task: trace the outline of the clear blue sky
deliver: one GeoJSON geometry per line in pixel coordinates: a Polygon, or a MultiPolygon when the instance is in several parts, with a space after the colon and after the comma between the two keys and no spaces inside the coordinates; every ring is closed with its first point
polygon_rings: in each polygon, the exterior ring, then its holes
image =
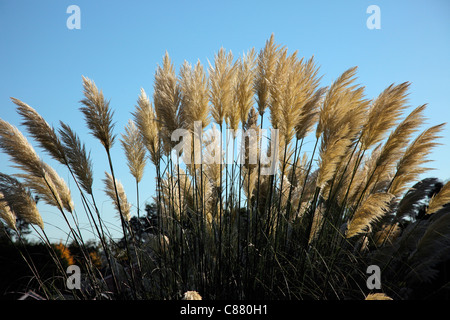
{"type": "MultiPolygon", "coordinates": [[[[151,95],[155,68],[167,49],[177,68],[186,60],[194,64],[199,59],[206,66],[220,47],[230,50],[237,56],[253,47],[258,51],[273,32],[277,43],[298,51],[300,56],[309,57],[314,55],[323,75],[322,84],[327,85],[351,66],[359,66],[359,82],[366,87],[367,98],[374,98],[391,83],[412,82],[409,102],[412,108],[428,102],[427,114],[429,126],[450,120],[450,0],[402,1],[369,0],[323,1],[265,1],[261,0],[227,1],[104,1],[90,0],[26,1],[0,0],[0,117],[19,127],[20,120],[9,97],[18,98],[32,106],[52,125],[58,126],[60,120],[70,124],[78,133],[91,151],[94,160],[95,190],[104,216],[111,224],[111,228],[119,230],[119,221],[111,208],[110,201],[104,197],[102,181],[107,164],[105,154],[100,144],[87,134],[83,118],[78,109],[82,98],[82,75],[92,78],[110,101],[115,113],[116,133],[121,133],[134,108],[141,86],[151,95]],[[365,11],[369,5],[378,5],[381,11],[381,29],[368,30],[366,22],[370,15],[365,11]],[[81,29],[69,30],[66,25],[69,15],[66,11],[71,4],[78,5],[81,11],[81,29]]],[[[444,180],[450,178],[450,169],[447,160],[450,156],[450,124],[443,133],[442,145],[437,148],[430,157],[436,170],[428,173],[444,180]]],[[[40,205],[47,232],[52,240],[64,239],[67,232],[62,219],[56,209],[40,205]]],[[[128,172],[120,144],[116,142],[112,152],[118,176],[125,186],[130,201],[135,204],[134,182],[128,172]]],[[[154,195],[154,169],[149,164],[142,182],[141,205],[154,195]]],[[[54,166],[69,185],[73,185],[65,169],[56,163],[38,149],[42,158],[54,166]]],[[[0,154],[0,172],[12,173],[6,156],[0,154]]],[[[84,212],[75,191],[74,196],[81,224],[85,224],[84,212]]]]}

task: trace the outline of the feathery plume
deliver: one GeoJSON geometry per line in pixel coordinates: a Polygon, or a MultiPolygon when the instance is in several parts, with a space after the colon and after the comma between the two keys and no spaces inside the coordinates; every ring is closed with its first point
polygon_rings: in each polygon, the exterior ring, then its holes
{"type": "Polygon", "coordinates": [[[145,148],[142,137],[139,133],[138,129],[132,120],[130,120],[125,128],[125,134],[122,134],[122,138],[121,142],[127,158],[129,170],[138,183],[141,181],[146,163],[145,158],[145,148]]]}
{"type": "Polygon", "coordinates": [[[407,144],[411,135],[418,130],[417,128],[421,125],[424,119],[422,114],[425,109],[426,105],[422,105],[413,110],[397,127],[391,134],[385,144],[377,161],[377,166],[383,166],[391,163],[396,160],[400,156],[403,149],[407,144]]]}
{"type": "Polygon", "coordinates": [[[15,98],[10,99],[17,105],[17,109],[18,113],[22,116],[24,120],[22,124],[26,126],[27,130],[43,149],[48,152],[51,156],[62,164],[66,164],[65,159],[65,155],[63,146],[55,131],[44,119],[37,111],[25,103],[15,98]]]}
{"type": "MultiPolygon", "coordinates": [[[[305,122],[306,118],[310,118],[311,106],[306,103],[314,97],[314,93],[317,88],[320,79],[317,77],[318,69],[315,64],[313,57],[304,62],[302,61],[305,59],[297,60],[296,52],[289,57],[288,62],[289,67],[286,81],[286,85],[282,87],[282,95],[280,107],[281,117],[281,126],[280,128],[285,141],[290,141],[294,133],[294,128],[299,125],[300,116],[305,122]],[[303,110],[306,104],[307,109],[303,110]]],[[[312,124],[304,123],[306,127],[310,126],[312,124]]],[[[307,130],[309,128],[303,128],[307,130]]]]}
{"type": "Polygon", "coordinates": [[[202,298],[198,292],[196,291],[188,291],[186,292],[185,292],[182,300],[202,300],[202,298]]]}
{"type": "Polygon", "coordinates": [[[157,67],[155,74],[154,89],[154,93],[153,97],[156,114],[161,121],[162,127],[166,128],[169,134],[180,127],[178,116],[181,99],[181,89],[177,79],[174,67],[167,52],[166,52],[163,58],[163,65],[157,67]]]}
{"type": "Polygon", "coordinates": [[[180,78],[182,98],[181,99],[181,116],[183,127],[192,131],[194,127],[194,121],[202,121],[202,128],[205,128],[209,123],[209,109],[208,82],[203,68],[199,60],[193,69],[186,61],[185,61],[180,70],[180,78]]]}
{"type": "Polygon", "coordinates": [[[240,115],[240,121],[244,124],[247,120],[250,111],[254,103],[254,93],[253,88],[254,84],[255,74],[256,56],[254,48],[253,48],[246,54],[238,60],[237,70],[236,89],[235,93],[239,111],[240,115]]]}
{"type": "Polygon", "coordinates": [[[42,167],[44,174],[44,179],[49,185],[49,189],[53,184],[57,200],[58,200],[58,196],[59,197],[63,206],[68,212],[72,213],[74,209],[74,204],[72,199],[70,190],[65,182],[58,174],[54,169],[45,162],[41,161],[42,163],[42,167]]]}
{"type": "Polygon", "coordinates": [[[381,293],[371,293],[366,296],[365,300],[394,300],[385,294],[381,293]]]}
{"type": "Polygon", "coordinates": [[[409,145],[404,154],[397,164],[397,170],[389,191],[396,196],[400,195],[405,191],[407,184],[419,177],[419,175],[426,171],[428,169],[419,166],[430,161],[425,159],[426,157],[434,146],[439,144],[435,141],[440,138],[437,134],[442,130],[444,124],[439,124],[441,125],[434,126],[424,131],[409,145]]]}
{"type": "MultiPolygon", "coordinates": [[[[45,185],[45,179],[48,183],[48,187],[55,186],[55,197],[60,198],[64,207],[70,212],[72,212],[74,206],[71,198],[70,191],[62,178],[58,175],[54,169],[40,159],[31,145],[18,129],[10,124],[0,119],[0,146],[11,158],[15,164],[14,167],[21,169],[30,175],[42,178],[41,185],[45,185]]],[[[38,190],[43,191],[43,187],[38,190]]],[[[51,192],[53,190],[47,190],[47,192],[51,192]]]]}
{"type": "Polygon", "coordinates": [[[158,165],[160,156],[160,143],[159,134],[160,128],[158,120],[156,118],[155,112],[144,90],[141,87],[141,93],[138,99],[138,103],[136,107],[136,111],[132,114],[134,117],[134,121],[139,130],[143,140],[143,142],[150,154],[150,158],[152,162],[156,165],[158,165]]]}
{"type": "Polygon", "coordinates": [[[271,102],[270,101],[270,84],[271,84],[273,75],[275,70],[279,52],[278,53],[279,45],[275,45],[274,40],[274,35],[272,34],[269,40],[267,40],[264,48],[259,53],[257,60],[257,64],[255,72],[255,81],[254,88],[257,98],[258,111],[261,116],[264,114],[265,110],[271,102]]]}
{"type": "Polygon", "coordinates": [[[16,230],[16,217],[14,213],[11,210],[8,204],[3,199],[3,195],[0,191],[0,218],[3,219],[9,228],[16,230]]]}
{"type": "Polygon", "coordinates": [[[8,154],[15,165],[13,166],[37,176],[43,176],[40,159],[29,142],[17,128],[4,120],[0,119],[0,147],[8,154]]]}
{"type": "Polygon", "coordinates": [[[270,113],[270,120],[272,128],[279,129],[281,125],[282,120],[281,115],[281,110],[283,95],[283,89],[287,86],[288,76],[293,63],[296,58],[296,53],[289,57],[288,56],[286,48],[281,48],[278,53],[278,57],[268,89],[270,96],[270,103],[269,101],[268,106],[270,113]]]}
{"type": "Polygon", "coordinates": [[[101,90],[99,91],[97,87],[93,81],[83,76],[83,80],[84,94],[85,98],[80,101],[85,106],[80,108],[81,112],[84,114],[87,126],[91,131],[92,135],[99,139],[103,146],[108,150],[112,147],[115,139],[113,132],[114,125],[112,119],[114,113],[109,106],[109,101],[106,101],[101,90]]]}
{"type": "Polygon", "coordinates": [[[320,110],[319,119],[316,129],[316,138],[321,138],[320,151],[320,170],[318,178],[319,187],[323,188],[325,185],[336,173],[360,131],[361,124],[367,109],[368,103],[363,97],[363,88],[354,83],[357,67],[354,67],[347,70],[333,82],[326,94],[320,110]]]}
{"type": "Polygon", "coordinates": [[[56,187],[49,176],[47,172],[44,172],[45,180],[40,177],[35,176],[31,174],[16,174],[13,176],[23,179],[22,185],[27,188],[32,190],[46,203],[62,210],[63,206],[61,198],[56,190],[56,187]]]}
{"type": "MultiPolygon", "coordinates": [[[[209,98],[211,102],[211,115],[216,123],[221,127],[225,118],[228,114],[232,106],[233,98],[233,87],[236,75],[236,64],[233,64],[233,55],[230,51],[227,55],[225,48],[221,48],[215,56],[213,67],[210,63],[208,68],[209,74],[209,98]]],[[[235,110],[231,111],[235,113],[235,110]]]]}
{"type": "Polygon", "coordinates": [[[25,222],[37,225],[43,230],[44,228],[44,224],[41,216],[31,195],[20,182],[16,179],[10,176],[0,172],[0,191],[3,195],[2,201],[6,202],[10,208],[17,216],[22,218],[25,222]]]}
{"type": "Polygon", "coordinates": [[[64,144],[64,151],[69,165],[71,169],[74,173],[77,179],[81,186],[88,194],[92,194],[93,176],[92,162],[90,158],[90,153],[86,153],[86,149],[84,144],[82,144],[78,136],[70,127],[70,126],[61,121],[60,122],[61,127],[58,131],[64,144]]]}
{"type": "Polygon", "coordinates": [[[358,234],[365,232],[372,222],[377,220],[381,218],[385,213],[389,206],[389,202],[393,199],[393,195],[388,193],[374,193],[369,195],[367,199],[359,206],[354,215],[350,221],[347,227],[346,237],[350,238],[358,234]]]}
{"type": "Polygon", "coordinates": [[[302,108],[299,116],[296,122],[295,126],[296,138],[300,140],[306,136],[311,130],[314,125],[318,119],[318,108],[322,101],[324,93],[326,92],[327,88],[325,87],[317,90],[313,96],[308,100],[302,108]]]}
{"type": "Polygon", "coordinates": [[[430,215],[436,212],[441,209],[445,205],[449,203],[450,203],[450,182],[447,182],[435,196],[430,199],[426,213],[426,214],[430,215]]]}
{"type": "Polygon", "coordinates": [[[346,154],[347,149],[351,143],[350,139],[348,137],[349,127],[348,123],[340,129],[339,135],[335,135],[332,141],[328,141],[327,143],[322,142],[320,149],[319,160],[319,165],[317,181],[317,187],[324,188],[326,183],[332,179],[335,174],[337,169],[343,158],[346,154]]]}
{"type": "Polygon", "coordinates": [[[42,167],[44,174],[44,179],[48,184],[50,189],[54,189],[57,202],[59,197],[62,205],[68,212],[72,213],[74,209],[74,204],[72,199],[70,190],[67,185],[65,181],[61,178],[55,170],[45,162],[41,161],[42,163],[42,167]]]}
{"type": "Polygon", "coordinates": [[[357,67],[352,67],[340,75],[333,83],[328,90],[326,94],[322,105],[320,111],[318,124],[316,130],[316,138],[319,138],[324,131],[328,132],[324,137],[330,136],[339,129],[343,116],[349,112],[350,108],[342,102],[344,96],[351,96],[357,86],[354,84],[357,67]]]}
{"type": "Polygon", "coordinates": [[[391,179],[389,177],[392,173],[393,166],[401,157],[404,150],[407,145],[412,134],[417,131],[419,127],[423,122],[423,116],[422,114],[426,106],[422,105],[413,110],[397,127],[390,135],[380,152],[375,164],[375,171],[372,173],[374,178],[370,183],[370,187],[372,187],[377,183],[384,180],[391,179]]]}
{"type": "Polygon", "coordinates": [[[106,178],[103,180],[105,184],[105,192],[111,199],[117,211],[122,213],[122,216],[125,221],[129,221],[131,218],[131,214],[130,212],[131,208],[131,204],[127,200],[127,198],[123,186],[120,181],[116,180],[117,194],[118,192],[119,199],[117,199],[115,191],[114,184],[112,176],[107,172],[105,172],[106,178]],[[118,202],[120,202],[120,208],[118,202]]]}
{"type": "MultiPolygon", "coordinates": [[[[163,65],[157,67],[155,74],[153,99],[156,117],[151,118],[160,120],[158,124],[161,128],[161,136],[163,144],[164,144],[163,149],[166,154],[169,154],[172,147],[173,143],[170,139],[173,131],[181,127],[181,89],[180,85],[178,82],[174,66],[167,52],[166,52],[163,58],[163,65]]],[[[144,104],[148,105],[149,103],[142,89],[139,105],[144,104]]]]}
{"type": "Polygon", "coordinates": [[[372,102],[368,116],[363,129],[362,138],[361,136],[362,149],[366,150],[378,143],[383,139],[385,134],[397,121],[406,107],[407,95],[407,91],[410,85],[407,81],[396,86],[392,84],[388,87],[372,102]]]}

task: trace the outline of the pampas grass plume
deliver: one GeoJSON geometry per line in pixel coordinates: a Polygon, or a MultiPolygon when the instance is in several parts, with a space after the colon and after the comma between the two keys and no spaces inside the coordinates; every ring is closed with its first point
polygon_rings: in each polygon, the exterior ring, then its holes
{"type": "Polygon", "coordinates": [[[120,199],[117,199],[114,186],[113,178],[111,174],[105,172],[106,178],[103,180],[105,184],[105,191],[112,201],[117,211],[122,213],[122,217],[123,217],[125,221],[129,221],[131,218],[131,212],[130,214],[131,206],[127,199],[123,186],[120,181],[116,180],[117,192],[120,199]],[[120,207],[118,206],[120,201],[120,207]]]}
{"type": "Polygon", "coordinates": [[[103,146],[108,150],[112,147],[116,136],[113,133],[113,129],[114,125],[112,121],[113,112],[109,106],[109,101],[106,101],[101,90],[99,91],[94,82],[88,78],[83,76],[83,85],[85,98],[80,101],[85,106],[80,108],[81,112],[84,114],[87,125],[90,130],[92,135],[99,139],[103,146]]]}
{"type": "Polygon", "coordinates": [[[182,301],[183,300],[202,300],[202,298],[200,294],[196,291],[188,291],[184,293],[182,301]]]}
{"type": "Polygon", "coordinates": [[[22,218],[25,222],[37,225],[43,230],[44,228],[44,224],[41,216],[36,206],[36,204],[30,193],[26,189],[16,178],[10,176],[0,172],[0,191],[3,195],[2,201],[5,201],[13,212],[18,216],[22,218]]]}

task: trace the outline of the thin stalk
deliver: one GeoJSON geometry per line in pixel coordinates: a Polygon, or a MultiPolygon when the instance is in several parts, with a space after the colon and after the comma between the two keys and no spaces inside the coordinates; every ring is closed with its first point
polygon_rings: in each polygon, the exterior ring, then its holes
{"type": "Polygon", "coordinates": [[[232,257],[232,243],[233,221],[236,214],[236,208],[234,202],[234,197],[235,193],[234,186],[235,174],[234,176],[235,164],[234,160],[235,158],[235,151],[236,139],[233,133],[232,156],[232,161],[231,175],[230,198],[230,211],[228,229],[228,236],[229,242],[228,246],[229,266],[230,266],[229,270],[232,274],[234,272],[230,271],[234,269],[232,269],[233,264],[232,257]]]}
{"type": "MultiPolygon", "coordinates": [[[[194,129],[193,136],[194,134],[193,155],[194,160],[193,165],[193,181],[194,187],[193,185],[194,197],[194,208],[195,220],[194,227],[197,234],[194,241],[194,249],[195,261],[199,261],[200,255],[200,249],[201,241],[199,238],[199,226],[201,222],[199,224],[199,214],[198,209],[199,211],[198,196],[199,194],[197,176],[195,142],[195,135],[196,133],[194,129]]],[[[196,269],[195,276],[201,275],[201,261],[199,267],[196,263],[196,269]]]]}
{"type": "MultiPolygon", "coordinates": [[[[158,236],[163,237],[164,235],[164,219],[162,210],[162,206],[161,187],[162,189],[161,180],[161,174],[160,161],[158,161],[156,165],[157,185],[157,205],[158,227],[159,231],[158,232],[158,236]]],[[[158,241],[160,248],[164,252],[163,257],[158,259],[158,268],[160,271],[164,270],[162,263],[166,266],[166,243],[164,240],[162,246],[160,241],[158,241]]],[[[163,287],[167,288],[168,287],[166,283],[165,284],[166,278],[163,274],[163,272],[161,272],[159,287],[160,289],[160,298],[164,297],[163,287]]]]}
{"type": "Polygon", "coordinates": [[[102,220],[93,194],[91,194],[92,201],[98,217],[101,233],[101,235],[95,222],[94,221],[94,226],[95,226],[99,235],[100,241],[101,244],[110,269],[111,271],[111,275],[113,279],[113,283],[115,291],[115,295],[119,294],[120,296],[120,287],[119,287],[117,278],[111,261],[110,250],[106,243],[104,230],[103,229],[102,224],[102,220]]]}
{"type": "Polygon", "coordinates": [[[223,206],[222,190],[223,186],[223,130],[223,126],[220,122],[220,175],[220,179],[218,191],[219,203],[219,221],[218,240],[219,244],[218,245],[218,262],[216,266],[216,274],[218,279],[215,281],[218,281],[216,289],[218,289],[221,287],[222,283],[221,262],[222,264],[222,228],[223,206]]]}
{"type": "Polygon", "coordinates": [[[183,206],[181,198],[181,179],[180,172],[179,155],[177,155],[177,172],[178,194],[179,211],[180,231],[179,237],[180,245],[180,273],[183,284],[186,280],[186,278],[182,272],[186,269],[184,265],[184,248],[183,233],[182,212],[182,208],[183,206]]]}
{"type": "Polygon", "coordinates": [[[138,219],[140,222],[139,218],[140,220],[140,208],[139,191],[139,183],[137,179],[136,180],[136,194],[137,200],[136,198],[137,202],[137,213],[138,219]]]}
{"type": "Polygon", "coordinates": [[[119,214],[121,222],[124,239],[126,250],[128,266],[129,266],[132,280],[132,293],[135,299],[137,298],[136,293],[136,282],[134,269],[131,262],[131,257],[128,243],[127,238],[126,225],[125,227],[126,222],[125,221],[122,213],[120,199],[118,194],[114,170],[110,153],[109,149],[105,148],[107,155],[110,168],[116,197],[118,205],[119,214]]]}
{"type": "MultiPolygon", "coordinates": [[[[201,160],[200,167],[200,192],[201,210],[200,212],[201,216],[200,227],[201,225],[200,240],[200,252],[201,272],[202,278],[201,276],[202,289],[204,292],[206,283],[206,264],[205,243],[206,227],[205,220],[206,219],[205,212],[205,207],[204,190],[205,192],[203,181],[203,149],[204,148],[200,147],[200,156],[201,160]]],[[[201,133],[200,136],[200,146],[204,145],[203,144],[203,138],[201,133]]]]}
{"type": "MultiPolygon", "coordinates": [[[[225,213],[227,219],[229,219],[230,213],[229,205],[228,190],[228,154],[229,138],[229,134],[227,129],[226,135],[225,139],[226,137],[225,164],[225,209],[224,213],[225,213]]],[[[221,285],[223,280],[224,275],[223,273],[224,269],[230,270],[228,269],[232,266],[225,266],[225,269],[223,264],[219,265],[220,271],[220,275],[221,285]]],[[[226,253],[227,255],[226,247],[224,247],[223,260],[224,261],[226,261],[226,253]]],[[[226,237],[226,229],[227,225],[225,225],[224,231],[223,229],[224,235],[226,237]]],[[[226,245],[227,239],[223,242],[223,245],[226,245]]],[[[226,282],[227,284],[226,289],[228,289],[228,279],[226,282]]],[[[226,224],[227,220],[225,220],[226,224]]]]}
{"type": "MultiPolygon", "coordinates": [[[[42,233],[42,236],[37,230],[34,226],[35,225],[31,225],[35,231],[40,237],[41,239],[44,243],[51,257],[55,263],[65,281],[68,279],[66,271],[63,266],[61,262],[61,259],[55,251],[52,245],[51,244],[49,239],[46,233],[43,229],[41,229],[42,233]]],[[[76,295],[74,290],[71,290],[73,296],[76,300],[76,295]]]]}
{"type": "MultiPolygon", "coordinates": [[[[300,139],[296,139],[295,147],[294,152],[293,164],[292,168],[291,177],[291,181],[293,181],[295,173],[297,160],[297,152],[299,156],[300,155],[304,139],[302,137],[299,149],[298,148],[298,140],[300,139]],[[297,151],[298,149],[298,153],[297,151]]],[[[286,219],[289,221],[291,208],[291,202],[290,204],[293,188],[293,184],[290,185],[287,203],[286,219]]]]}
{"type": "MultiPolygon", "coordinates": [[[[174,196],[173,194],[174,190],[173,173],[172,159],[171,154],[167,154],[167,168],[169,175],[169,181],[170,185],[168,189],[169,197],[168,202],[169,200],[169,215],[171,218],[169,230],[170,230],[170,236],[175,242],[176,238],[175,233],[176,233],[175,228],[175,219],[176,221],[175,212],[174,196]]],[[[180,265],[176,262],[178,255],[176,251],[177,245],[175,245],[172,254],[172,260],[171,265],[176,268],[180,265]]],[[[171,281],[175,283],[177,281],[171,281]]]]}
{"type": "MultiPolygon", "coordinates": [[[[291,211],[292,206],[291,201],[292,192],[294,188],[293,187],[294,184],[291,184],[289,191],[288,199],[287,201],[286,218],[288,225],[287,223],[286,234],[286,248],[288,248],[289,236],[289,223],[291,211]]],[[[301,151],[303,144],[304,138],[302,138],[301,141],[299,149],[297,148],[299,139],[296,139],[295,150],[294,154],[293,165],[291,175],[291,182],[292,180],[293,182],[296,169],[297,160],[301,153],[301,151]]],[[[297,183],[298,185],[298,181],[297,179],[297,183]]]]}
{"type": "Polygon", "coordinates": [[[250,272],[249,271],[250,266],[249,262],[250,258],[249,253],[250,237],[251,227],[250,210],[251,200],[252,196],[250,193],[250,165],[248,166],[247,175],[247,193],[248,197],[247,198],[246,219],[247,220],[246,225],[246,239],[245,243],[246,253],[245,262],[246,266],[245,271],[246,269],[245,276],[245,283],[248,288],[250,272]]]}
{"type": "Polygon", "coordinates": [[[303,198],[304,193],[308,177],[309,176],[312,165],[312,160],[313,162],[315,152],[318,144],[319,138],[316,138],[316,140],[312,155],[311,156],[310,162],[308,166],[308,169],[306,173],[305,177],[301,194],[299,200],[298,206],[297,208],[297,212],[299,212],[303,198]]]}
{"type": "Polygon", "coordinates": [[[305,234],[303,246],[303,247],[306,251],[307,249],[312,228],[313,221],[315,212],[317,207],[317,203],[318,197],[320,193],[321,188],[320,187],[316,187],[315,193],[310,208],[306,214],[307,219],[306,224],[305,234]]]}
{"type": "MultiPolygon", "coordinates": [[[[330,211],[328,207],[323,218],[322,226],[320,229],[318,238],[321,239],[321,236],[325,229],[325,225],[328,221],[333,228],[340,224],[340,219],[342,220],[343,213],[346,207],[345,205],[347,200],[348,195],[352,184],[358,168],[364,155],[365,150],[361,151],[361,149],[357,156],[357,160],[352,173],[351,179],[347,188],[346,193],[339,209],[338,207],[339,214],[335,215],[334,219],[330,219],[329,222],[329,217],[330,211]]],[[[343,180],[346,171],[347,171],[350,161],[345,165],[345,167],[337,186],[333,197],[331,196],[333,185],[330,188],[328,200],[329,203],[332,203],[332,200],[336,195],[343,180]]],[[[358,141],[353,149],[350,159],[352,158],[355,151],[359,142],[359,139],[358,141]]],[[[334,182],[335,176],[332,181],[332,185],[334,182]]],[[[329,247],[326,243],[325,246],[329,247]]]]}
{"type": "MultiPolygon", "coordinates": [[[[257,235],[258,235],[259,210],[259,202],[260,188],[261,166],[261,160],[262,140],[262,135],[259,139],[260,145],[258,157],[258,173],[257,178],[258,176],[256,195],[256,203],[254,208],[254,212],[252,212],[252,220],[254,224],[253,229],[254,227],[253,240],[253,244],[255,249],[259,248],[258,239],[257,235]]],[[[264,118],[264,114],[261,114],[260,131],[261,136],[262,134],[263,122],[264,118]]],[[[253,265],[253,269],[256,268],[256,264],[257,254],[254,254],[253,265]]],[[[255,284],[255,282],[253,282],[253,287],[255,284]]]]}
{"type": "Polygon", "coordinates": [[[277,211],[278,209],[277,215],[278,213],[277,220],[277,225],[275,237],[275,252],[277,252],[278,248],[278,242],[279,232],[283,232],[278,230],[281,229],[279,228],[283,229],[283,226],[281,218],[281,206],[283,194],[284,174],[285,174],[286,160],[287,148],[288,144],[286,140],[285,144],[283,160],[282,173],[281,171],[280,193],[278,206],[277,211]]]}
{"type": "MultiPolygon", "coordinates": [[[[86,268],[89,273],[90,268],[88,264],[87,264],[89,260],[91,262],[90,257],[86,256],[85,251],[84,253],[85,248],[84,243],[82,239],[80,230],[78,228],[78,232],[80,232],[80,235],[77,235],[77,234],[70,224],[68,220],[60,203],[57,201],[58,205],[58,209],[59,209],[64,219],[70,230],[74,236],[74,240],[79,247],[80,247],[85,259],[84,261],[86,264],[86,268]],[[82,245],[78,242],[77,236],[80,237],[80,242],[81,240],[82,245]]],[[[43,178],[44,182],[46,183],[55,200],[57,200],[57,197],[46,178],[44,176],[43,178]]],[[[65,270],[63,270],[62,266],[60,263],[62,274],[63,272],[65,276],[65,270]]],[[[96,278],[92,276],[90,278],[91,281],[96,278]]],[[[51,246],[50,241],[47,242],[51,249],[51,246]]],[[[94,281],[92,286],[96,287],[94,281]]],[[[46,238],[46,235],[44,231],[43,231],[44,234],[46,238]]],[[[57,262],[60,260],[56,260],[57,262]]]]}
{"type": "Polygon", "coordinates": [[[88,213],[89,213],[88,218],[91,217],[93,223],[100,240],[108,264],[112,274],[114,289],[116,294],[120,293],[119,288],[114,270],[112,267],[109,251],[104,239],[105,235],[102,225],[102,221],[99,212],[98,208],[95,201],[94,195],[91,192],[91,196],[93,203],[95,209],[99,220],[100,230],[99,229],[93,215],[88,202],[81,187],[80,186],[70,165],[66,158],[64,158],[65,164],[69,170],[70,173],[79,191],[88,213]]]}
{"type": "Polygon", "coordinates": [[[46,297],[48,300],[50,297],[50,290],[48,290],[37,269],[27,249],[26,245],[20,232],[20,230],[15,229],[15,231],[19,240],[19,241],[28,257],[28,260],[25,256],[25,255],[20,248],[10,237],[7,233],[7,235],[13,245],[18,251],[21,256],[22,257],[29,268],[38,282],[39,283],[39,287],[43,290],[46,297]]]}
{"type": "MultiPolygon", "coordinates": [[[[260,125],[260,129],[259,133],[260,135],[259,144],[260,142],[258,157],[258,179],[257,184],[256,203],[256,209],[257,209],[255,213],[255,221],[258,221],[258,216],[259,200],[259,196],[261,169],[261,160],[262,140],[262,136],[263,124],[264,116],[262,113],[261,118],[260,125]]],[[[257,226],[255,224],[255,232],[254,236],[256,240],[257,229],[257,226]]]]}
{"type": "MultiPolygon", "coordinates": [[[[241,254],[242,256],[241,247],[241,189],[243,184],[242,180],[242,164],[240,160],[239,162],[239,173],[238,177],[239,181],[238,192],[238,224],[237,229],[238,233],[237,242],[237,261],[240,266],[241,263],[241,254]]],[[[240,291],[240,294],[243,290],[242,289],[242,281],[241,272],[239,272],[238,275],[238,279],[240,291]]],[[[240,298],[243,299],[242,295],[240,298]]]]}

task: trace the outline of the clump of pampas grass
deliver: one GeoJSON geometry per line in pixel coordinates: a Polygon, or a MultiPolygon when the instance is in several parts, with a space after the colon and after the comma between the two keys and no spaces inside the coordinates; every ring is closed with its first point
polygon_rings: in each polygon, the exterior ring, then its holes
{"type": "MultiPolygon", "coordinates": [[[[80,109],[89,132],[105,149],[109,168],[105,169],[104,189],[121,221],[123,241],[108,241],[108,231],[96,202],[91,155],[73,128],[63,122],[55,129],[32,107],[16,98],[12,99],[27,131],[41,149],[68,169],[78,189],[94,235],[100,239],[113,284],[114,298],[145,298],[176,299],[185,291],[183,300],[202,299],[198,293],[186,288],[197,288],[206,298],[346,299],[350,298],[371,300],[409,297],[424,284],[434,281],[449,252],[449,184],[431,178],[416,182],[427,170],[428,156],[437,145],[444,123],[424,128],[426,104],[413,108],[408,101],[411,83],[390,84],[373,99],[367,98],[365,87],[357,82],[358,66],[349,66],[329,84],[322,85],[321,71],[314,57],[307,58],[276,43],[273,34],[259,51],[252,48],[240,56],[220,47],[205,69],[199,59],[194,65],[185,60],[177,70],[167,51],[155,71],[152,96],[141,88],[130,119],[119,137],[128,170],[136,185],[136,203],[128,199],[114,167],[112,152],[116,138],[113,107],[92,79],[82,76],[83,96],[80,109]],[[151,216],[141,216],[139,188],[147,174],[154,174],[155,195],[149,197],[155,203],[151,216]],[[383,268],[383,294],[372,294],[365,289],[366,269],[372,263],[383,268]],[[189,148],[174,150],[178,143],[173,134],[184,128],[189,148]],[[137,220],[133,219],[132,207],[137,207],[137,220]],[[185,164],[180,159],[196,160],[185,164]]],[[[66,218],[73,237],[82,248],[83,244],[70,189],[54,168],[42,159],[18,128],[0,118],[0,147],[10,158],[14,168],[22,171],[13,175],[0,174],[0,218],[13,230],[17,216],[43,229],[44,225],[32,195],[37,195],[47,203],[73,215],[75,226],[66,218]]],[[[104,294],[98,283],[97,274],[85,251],[86,265],[97,298],[104,294]]]]}

